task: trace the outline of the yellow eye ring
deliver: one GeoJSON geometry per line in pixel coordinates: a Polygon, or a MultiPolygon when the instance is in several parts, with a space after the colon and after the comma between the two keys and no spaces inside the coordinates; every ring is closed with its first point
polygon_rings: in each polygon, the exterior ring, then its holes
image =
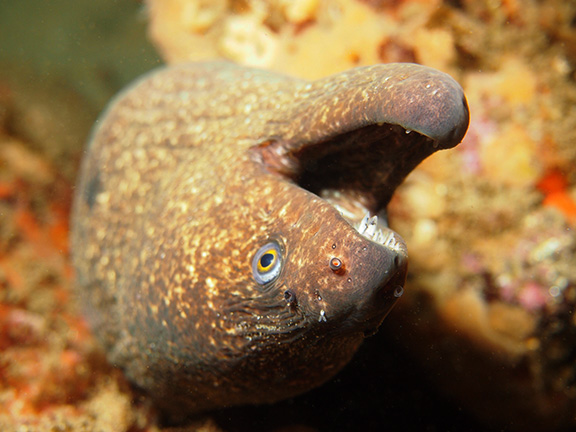
{"type": "Polygon", "coordinates": [[[255,255],[252,262],[252,270],[253,276],[257,283],[262,285],[267,284],[275,280],[280,274],[282,266],[282,252],[279,246],[276,242],[270,242],[259,249],[255,255]]]}
{"type": "Polygon", "coordinates": [[[271,248],[263,253],[259,259],[257,263],[257,268],[259,273],[264,273],[269,271],[273,268],[275,263],[278,258],[278,254],[276,249],[271,248]]]}

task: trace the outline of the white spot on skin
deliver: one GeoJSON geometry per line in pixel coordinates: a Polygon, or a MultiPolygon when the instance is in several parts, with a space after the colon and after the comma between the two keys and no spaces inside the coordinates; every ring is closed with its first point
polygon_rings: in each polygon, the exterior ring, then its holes
{"type": "Polygon", "coordinates": [[[235,335],[241,334],[241,328],[233,327],[225,330],[225,333],[232,336],[237,336],[235,335]]]}
{"type": "Polygon", "coordinates": [[[326,313],[323,309],[320,312],[319,318],[318,321],[321,322],[327,322],[326,313]]]}

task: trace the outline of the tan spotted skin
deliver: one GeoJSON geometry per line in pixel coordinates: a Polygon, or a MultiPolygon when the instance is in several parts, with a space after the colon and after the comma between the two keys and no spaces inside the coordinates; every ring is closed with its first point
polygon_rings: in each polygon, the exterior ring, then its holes
{"type": "Polygon", "coordinates": [[[396,234],[396,248],[384,247],[361,236],[330,203],[298,185],[298,178],[314,179],[314,171],[332,178],[330,187],[365,195],[366,206],[375,212],[383,209],[393,191],[414,166],[436,149],[455,146],[465,133],[469,115],[459,86],[444,74],[414,65],[383,65],[359,69],[312,83],[222,62],[166,67],[143,78],[115,99],[96,125],[82,168],[74,206],[72,238],[78,289],[90,322],[112,362],[124,369],[130,381],[149,392],[163,410],[178,416],[235,405],[272,402],[298,394],[325,382],[347,363],[367,333],[376,329],[396,300],[394,291],[405,282],[407,250],[396,234]],[[342,175],[328,166],[301,171],[300,160],[310,154],[329,154],[356,137],[385,138],[367,175],[344,162],[342,175]],[[282,270],[278,279],[264,287],[253,278],[251,263],[256,250],[272,240],[282,249],[282,270]],[[332,271],[328,264],[333,256],[345,263],[343,272],[332,271]],[[387,125],[419,132],[406,139],[387,125]],[[407,112],[406,103],[418,109],[407,112]]]}

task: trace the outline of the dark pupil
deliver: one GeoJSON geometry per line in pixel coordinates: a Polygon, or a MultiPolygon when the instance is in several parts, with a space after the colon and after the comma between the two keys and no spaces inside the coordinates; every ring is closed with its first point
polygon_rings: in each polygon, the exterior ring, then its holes
{"type": "Polygon", "coordinates": [[[270,253],[266,253],[261,257],[260,262],[262,268],[266,268],[270,266],[272,263],[274,259],[274,255],[270,253]]]}

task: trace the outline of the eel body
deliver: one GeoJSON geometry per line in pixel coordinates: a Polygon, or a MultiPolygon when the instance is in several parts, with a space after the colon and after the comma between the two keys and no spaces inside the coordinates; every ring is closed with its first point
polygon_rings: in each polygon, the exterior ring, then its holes
{"type": "Polygon", "coordinates": [[[111,363],[124,369],[131,382],[148,392],[165,412],[178,416],[235,405],[274,402],[304,392],[328,380],[348,362],[365,336],[375,331],[402,292],[407,266],[406,246],[400,236],[386,226],[385,208],[394,190],[418,163],[438,149],[451,148],[462,140],[468,125],[468,109],[461,87],[446,74],[414,64],[391,64],[359,68],[314,82],[310,82],[222,62],[168,66],[143,77],[115,99],[97,123],[83,163],[73,211],[72,247],[78,287],[87,316],[111,363]]]}

